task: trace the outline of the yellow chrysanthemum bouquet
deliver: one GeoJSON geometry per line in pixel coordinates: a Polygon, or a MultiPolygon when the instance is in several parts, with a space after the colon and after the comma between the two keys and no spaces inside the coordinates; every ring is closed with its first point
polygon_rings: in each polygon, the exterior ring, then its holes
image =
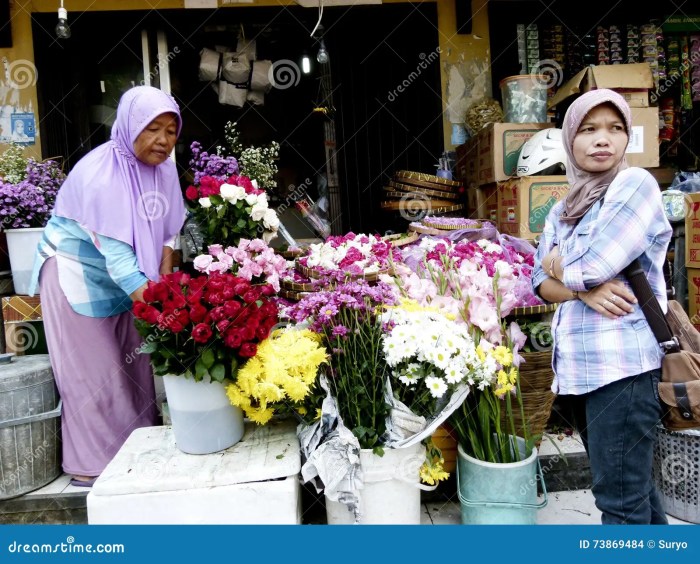
{"type": "Polygon", "coordinates": [[[257,353],[240,368],[235,382],[227,385],[226,392],[233,405],[241,408],[249,419],[260,425],[267,423],[275,414],[294,413],[302,415],[306,414],[305,402],[314,392],[319,367],[328,361],[328,357],[319,335],[311,331],[288,328],[276,330],[258,346],[257,353]]]}

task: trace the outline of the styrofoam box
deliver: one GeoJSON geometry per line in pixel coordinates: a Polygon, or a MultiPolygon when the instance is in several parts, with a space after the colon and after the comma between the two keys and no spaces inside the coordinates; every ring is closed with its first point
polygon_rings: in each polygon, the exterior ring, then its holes
{"type": "Polygon", "coordinates": [[[288,421],[259,426],[247,421],[244,437],[240,442],[226,450],[207,455],[189,455],[177,450],[172,429],[168,426],[142,428],[134,431],[98,479],[87,497],[88,523],[94,524],[301,524],[300,480],[298,475],[301,467],[298,441],[293,422],[288,421]]]}

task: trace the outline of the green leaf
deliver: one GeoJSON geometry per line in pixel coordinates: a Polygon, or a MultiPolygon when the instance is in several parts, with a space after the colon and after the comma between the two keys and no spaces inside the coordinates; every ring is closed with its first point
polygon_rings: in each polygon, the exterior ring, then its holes
{"type": "Polygon", "coordinates": [[[140,353],[145,354],[151,354],[155,352],[158,350],[157,343],[153,342],[146,342],[141,345],[141,346],[139,350],[140,353]]]}
{"type": "Polygon", "coordinates": [[[200,356],[201,361],[207,369],[211,368],[215,361],[216,360],[214,351],[210,349],[205,349],[200,356]]]}
{"type": "Polygon", "coordinates": [[[246,220],[241,218],[241,219],[238,220],[237,225],[241,229],[246,227],[246,220]]]}
{"type": "Polygon", "coordinates": [[[204,363],[201,357],[196,360],[195,366],[195,380],[202,380],[205,376],[209,375],[208,367],[204,363]]]}
{"type": "Polygon", "coordinates": [[[224,201],[222,197],[219,195],[212,195],[210,196],[209,197],[211,202],[213,206],[218,206],[222,205],[224,201]]]}
{"type": "Polygon", "coordinates": [[[226,373],[225,366],[220,363],[216,363],[212,368],[210,372],[211,378],[216,381],[221,383],[225,379],[226,373]]]}

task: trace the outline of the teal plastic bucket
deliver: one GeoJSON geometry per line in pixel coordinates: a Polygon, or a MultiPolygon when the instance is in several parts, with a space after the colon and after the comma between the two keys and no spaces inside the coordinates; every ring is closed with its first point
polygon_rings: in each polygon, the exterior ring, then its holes
{"type": "MultiPolygon", "coordinates": [[[[533,448],[531,455],[526,459],[513,463],[491,463],[478,460],[466,454],[458,444],[458,470],[457,474],[458,492],[461,504],[462,524],[536,524],[537,510],[547,505],[547,491],[542,479],[543,502],[537,503],[537,476],[542,474],[537,453],[537,449],[533,448]]],[[[518,436],[517,441],[522,456],[525,456],[525,441],[518,436]]]]}

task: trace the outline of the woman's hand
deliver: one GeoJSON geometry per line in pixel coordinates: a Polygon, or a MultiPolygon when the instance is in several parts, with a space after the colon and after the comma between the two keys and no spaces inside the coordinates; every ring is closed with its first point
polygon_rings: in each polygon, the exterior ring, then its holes
{"type": "Polygon", "coordinates": [[[602,284],[587,292],[579,292],[578,296],[585,304],[609,319],[616,319],[634,311],[634,304],[638,303],[633,293],[620,280],[612,280],[602,284]]]}
{"type": "Polygon", "coordinates": [[[541,266],[545,274],[554,279],[559,280],[556,276],[553,275],[550,269],[553,259],[560,257],[559,248],[556,244],[543,258],[541,262],[541,266]]]}
{"type": "Polygon", "coordinates": [[[130,298],[131,298],[133,302],[139,301],[143,301],[143,294],[146,289],[147,289],[148,285],[147,283],[146,283],[136,290],[130,294],[130,298]]]}

